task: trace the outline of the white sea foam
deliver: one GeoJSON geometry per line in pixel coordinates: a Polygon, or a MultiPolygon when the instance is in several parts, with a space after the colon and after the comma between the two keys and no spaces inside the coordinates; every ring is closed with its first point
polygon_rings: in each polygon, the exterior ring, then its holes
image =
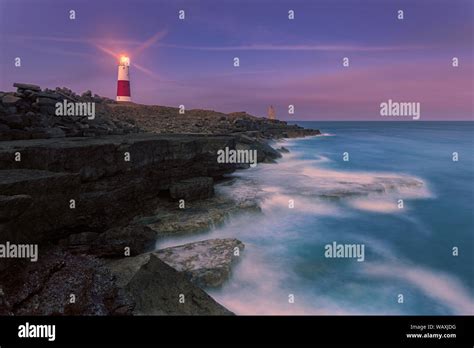
{"type": "Polygon", "coordinates": [[[395,200],[371,199],[355,199],[350,202],[351,206],[357,209],[362,210],[381,213],[390,213],[401,212],[401,209],[399,209],[395,200]]]}
{"type": "Polygon", "coordinates": [[[341,214],[340,209],[335,205],[324,201],[312,199],[297,195],[288,195],[279,193],[274,191],[274,192],[261,202],[261,207],[263,211],[268,214],[274,213],[281,214],[282,212],[288,215],[292,213],[292,212],[319,215],[336,215],[341,214]],[[293,208],[289,208],[290,202],[292,202],[293,208]]]}
{"type": "MultiPolygon", "coordinates": [[[[396,173],[360,172],[338,170],[322,167],[331,162],[330,158],[316,154],[313,159],[301,159],[301,154],[291,149],[291,153],[284,153],[278,164],[260,164],[255,168],[234,173],[239,179],[231,185],[217,185],[217,194],[231,195],[234,199],[257,199],[264,214],[245,214],[233,218],[226,224],[205,234],[170,239],[160,243],[160,248],[204,239],[233,237],[242,240],[246,246],[239,263],[233,270],[232,278],[220,289],[209,289],[209,293],[220,303],[238,314],[322,314],[403,314],[402,307],[386,304],[382,301],[370,301],[359,303],[334,297],[331,292],[324,289],[293,286],[300,283],[300,276],[294,273],[298,268],[292,252],[288,250],[292,243],[297,243],[310,235],[311,241],[322,245],[332,238],[340,237],[352,241],[362,241],[378,259],[384,260],[384,265],[373,265],[368,259],[361,274],[365,282],[359,283],[352,279],[344,279],[335,263],[324,264],[326,271],[321,273],[321,283],[343,284],[348,289],[354,289],[354,293],[365,291],[374,291],[385,299],[388,293],[395,291],[392,285],[381,285],[375,289],[366,284],[388,276],[397,281],[406,281],[433,298],[447,303],[454,313],[464,313],[461,307],[472,305],[468,292],[454,278],[442,275],[440,279],[434,279],[434,272],[420,268],[405,269],[400,263],[400,254],[380,238],[346,231],[331,231],[318,223],[320,218],[335,216],[339,219],[365,211],[387,214],[399,214],[399,219],[409,219],[400,213],[397,204],[398,199],[404,199],[405,210],[410,208],[410,200],[432,197],[426,182],[420,178],[396,173]],[[297,228],[308,223],[308,216],[312,218],[310,231],[304,231],[297,228]],[[295,294],[295,304],[288,303],[288,293],[295,294]],[[294,209],[289,208],[289,200],[294,200],[294,209]],[[441,290],[430,289],[431,282],[441,290]]],[[[282,141],[276,145],[292,147],[296,140],[282,141]]],[[[316,272],[320,264],[308,265],[310,272],[316,272]]]]}
{"type": "Polygon", "coordinates": [[[437,301],[439,304],[448,308],[455,314],[474,315],[474,301],[473,297],[465,286],[455,277],[439,271],[412,265],[406,265],[394,263],[387,263],[389,264],[367,265],[364,270],[367,275],[379,277],[386,277],[406,282],[423,292],[423,294],[437,301]]]}

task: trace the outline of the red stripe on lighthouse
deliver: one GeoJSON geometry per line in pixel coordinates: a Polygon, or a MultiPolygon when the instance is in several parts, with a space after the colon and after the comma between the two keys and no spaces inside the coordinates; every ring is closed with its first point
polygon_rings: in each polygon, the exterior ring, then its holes
{"type": "Polygon", "coordinates": [[[117,96],[125,96],[129,97],[131,96],[130,91],[130,81],[122,80],[118,80],[117,89],[117,96]]]}

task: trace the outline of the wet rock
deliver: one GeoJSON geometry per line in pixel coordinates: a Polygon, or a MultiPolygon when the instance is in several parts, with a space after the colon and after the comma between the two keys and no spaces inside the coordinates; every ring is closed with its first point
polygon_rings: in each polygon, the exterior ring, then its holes
{"type": "Polygon", "coordinates": [[[186,203],[186,209],[180,209],[174,202],[172,206],[161,203],[152,215],[137,219],[137,223],[145,224],[156,232],[158,236],[177,235],[208,231],[211,228],[222,224],[231,216],[243,213],[260,213],[261,211],[257,201],[253,198],[233,199],[220,194],[209,199],[202,200],[194,204],[190,203],[186,203]]]}
{"type": "Polygon", "coordinates": [[[239,136],[238,141],[236,145],[236,150],[256,150],[257,158],[257,163],[274,163],[276,159],[281,158],[281,153],[274,149],[265,141],[254,139],[251,141],[248,140],[249,137],[245,137],[239,136]]]}
{"type": "Polygon", "coordinates": [[[211,239],[163,249],[152,253],[174,269],[187,275],[193,283],[203,287],[217,287],[221,285],[230,277],[231,267],[234,261],[238,259],[244,248],[244,244],[236,239],[211,239]]]}
{"type": "Polygon", "coordinates": [[[289,150],[286,148],[282,146],[276,150],[282,153],[289,153],[289,150]]]}

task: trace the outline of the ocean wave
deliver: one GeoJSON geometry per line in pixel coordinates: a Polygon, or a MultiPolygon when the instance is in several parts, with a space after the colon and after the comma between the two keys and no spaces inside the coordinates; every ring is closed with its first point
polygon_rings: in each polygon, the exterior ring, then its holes
{"type": "Polygon", "coordinates": [[[425,295],[445,305],[454,313],[465,313],[463,307],[473,305],[468,292],[456,278],[443,273],[437,280],[436,273],[429,269],[409,266],[401,261],[405,258],[384,233],[369,233],[359,226],[351,228],[350,224],[334,224],[334,220],[364,216],[364,212],[396,215],[395,220],[409,223],[417,231],[421,230],[416,216],[399,213],[410,209],[410,200],[432,198],[427,182],[421,178],[401,173],[341,170],[323,167],[333,164],[327,156],[307,152],[303,154],[294,149],[302,144],[292,140],[281,144],[289,147],[291,152],[284,154],[277,164],[260,164],[256,167],[232,174],[237,179],[228,184],[219,184],[216,188],[216,193],[230,195],[235,199],[253,199],[259,202],[263,214],[243,215],[230,219],[225,225],[215,229],[203,236],[193,236],[180,243],[204,239],[232,237],[241,240],[246,246],[241,259],[232,272],[232,277],[222,288],[209,290],[210,295],[236,314],[255,315],[313,315],[406,314],[408,309],[386,301],[387,297],[398,293],[398,283],[409,284],[425,295]],[[344,240],[366,244],[370,255],[367,262],[354,264],[347,260],[333,263],[315,256],[324,245],[333,240],[344,240]],[[398,199],[404,199],[404,209],[398,209],[398,199]],[[290,293],[295,295],[295,303],[287,302],[290,293]],[[380,279],[395,280],[388,283],[381,283],[380,279]],[[290,200],[294,201],[294,208],[289,207],[290,200]],[[313,156],[306,160],[303,156],[313,156]],[[333,287],[342,289],[331,291],[333,287]]]}
{"type": "MultiPolygon", "coordinates": [[[[375,172],[346,171],[324,168],[320,165],[330,161],[327,157],[320,155],[312,159],[301,159],[297,152],[286,155],[277,165],[269,164],[262,164],[253,171],[241,172],[239,176],[245,180],[250,180],[262,193],[263,205],[268,207],[284,205],[285,199],[287,206],[288,199],[301,202],[295,209],[301,209],[305,212],[309,212],[308,207],[315,206],[315,213],[320,212],[321,199],[337,199],[344,202],[350,207],[357,210],[369,211],[381,213],[397,213],[401,211],[398,207],[400,199],[404,200],[404,208],[409,206],[405,200],[433,198],[426,182],[420,178],[406,174],[375,172]],[[277,196],[271,197],[272,193],[277,196]]],[[[327,200],[325,204],[331,204],[327,200]]]]}

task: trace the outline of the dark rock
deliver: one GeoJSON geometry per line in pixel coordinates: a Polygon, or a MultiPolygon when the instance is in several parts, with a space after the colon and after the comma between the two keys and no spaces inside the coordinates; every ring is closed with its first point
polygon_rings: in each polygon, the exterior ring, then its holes
{"type": "Polygon", "coordinates": [[[232,313],[220,305],[202,290],[190,282],[185,275],[176,271],[151,253],[133,257],[129,257],[108,263],[108,266],[117,278],[117,284],[126,291],[134,300],[136,304],[134,314],[139,315],[231,315],[232,313]],[[184,299],[184,303],[180,303],[180,299],[184,299]]]}
{"type": "Polygon", "coordinates": [[[289,150],[286,148],[282,146],[276,150],[282,153],[289,153],[289,150]]]}
{"type": "Polygon", "coordinates": [[[54,106],[57,102],[58,101],[53,99],[41,97],[36,99],[39,106],[54,106]]]}
{"type": "Polygon", "coordinates": [[[58,127],[53,127],[55,128],[46,128],[44,131],[45,137],[50,138],[61,138],[65,137],[65,133],[66,134],[64,130],[58,127]]]}
{"type": "Polygon", "coordinates": [[[145,226],[131,225],[129,226],[112,228],[103,233],[91,232],[84,232],[69,235],[67,238],[60,240],[60,245],[67,247],[71,252],[76,253],[87,254],[102,257],[121,257],[141,254],[148,251],[154,246],[157,236],[156,232],[145,226]],[[125,255],[125,248],[127,248],[128,255],[125,255]]]}
{"type": "Polygon", "coordinates": [[[13,95],[11,95],[9,94],[2,97],[2,103],[5,105],[11,105],[15,104],[22,99],[13,95]]]}
{"type": "Polygon", "coordinates": [[[2,123],[10,127],[11,128],[18,129],[22,129],[28,126],[25,124],[24,119],[22,116],[16,115],[7,115],[9,116],[4,116],[0,119],[0,123],[2,123]]]}
{"type": "Polygon", "coordinates": [[[4,306],[0,306],[0,315],[106,315],[131,314],[134,304],[130,297],[122,290],[116,286],[114,277],[101,261],[85,255],[74,255],[56,248],[40,247],[38,261],[32,262],[23,260],[12,262],[8,269],[0,274],[0,282],[2,286],[4,306]],[[75,303],[71,303],[71,295],[75,296],[75,303]]]}
{"type": "Polygon", "coordinates": [[[10,220],[19,216],[24,213],[25,210],[31,205],[32,201],[32,197],[28,195],[20,195],[8,196],[0,195],[0,222],[10,220]]]}
{"type": "Polygon", "coordinates": [[[217,163],[216,158],[217,149],[233,146],[233,139],[229,137],[172,136],[137,134],[138,135],[83,138],[44,139],[0,143],[0,192],[5,195],[29,194],[34,202],[21,218],[12,220],[1,228],[0,238],[20,238],[24,240],[38,241],[63,239],[73,232],[84,231],[100,232],[126,223],[136,215],[152,211],[154,202],[157,198],[157,192],[169,190],[175,180],[181,181],[198,177],[189,191],[193,195],[208,196],[212,189],[212,177],[218,177],[235,170],[235,166],[217,163]],[[15,152],[21,152],[22,162],[14,162],[15,152]],[[75,199],[76,205],[75,209],[70,208],[70,199],[75,199]],[[124,155],[127,151],[130,155],[130,162],[124,161],[124,155]]]}
{"type": "Polygon", "coordinates": [[[81,232],[83,233],[78,233],[69,235],[66,239],[61,240],[60,243],[62,245],[75,247],[73,246],[88,246],[92,244],[98,237],[100,233],[94,232],[81,232]]]}
{"type": "Polygon", "coordinates": [[[89,90],[88,90],[82,94],[81,97],[86,98],[91,98],[92,96],[92,92],[89,90]]]}
{"type": "Polygon", "coordinates": [[[61,99],[61,95],[58,94],[53,92],[39,92],[31,95],[34,96],[41,98],[45,98],[54,100],[58,101],[57,100],[61,99]]]}
{"type": "Polygon", "coordinates": [[[183,180],[173,184],[170,187],[170,194],[171,198],[176,199],[183,199],[191,201],[198,199],[203,199],[207,198],[212,197],[214,193],[213,186],[213,181],[212,177],[194,177],[194,178],[183,180]]]}
{"type": "Polygon", "coordinates": [[[38,92],[42,90],[41,89],[40,86],[35,85],[31,84],[18,83],[14,83],[13,86],[19,89],[23,89],[27,90],[38,91],[38,92]]]}
{"type": "Polygon", "coordinates": [[[16,108],[18,107],[12,106],[11,106],[7,108],[7,112],[11,114],[16,114],[18,109],[16,108]]]}
{"type": "Polygon", "coordinates": [[[130,254],[131,256],[141,254],[149,250],[154,246],[157,236],[156,232],[149,228],[150,227],[133,225],[131,226],[112,228],[105,232],[100,234],[96,240],[92,244],[92,254],[93,254],[103,257],[124,257],[125,247],[129,248],[130,254]]]}
{"type": "Polygon", "coordinates": [[[281,154],[270,146],[269,144],[263,141],[256,139],[250,142],[247,137],[239,136],[239,142],[242,138],[243,142],[236,143],[236,150],[257,150],[257,162],[262,163],[273,163],[275,159],[281,158],[281,154]]]}

